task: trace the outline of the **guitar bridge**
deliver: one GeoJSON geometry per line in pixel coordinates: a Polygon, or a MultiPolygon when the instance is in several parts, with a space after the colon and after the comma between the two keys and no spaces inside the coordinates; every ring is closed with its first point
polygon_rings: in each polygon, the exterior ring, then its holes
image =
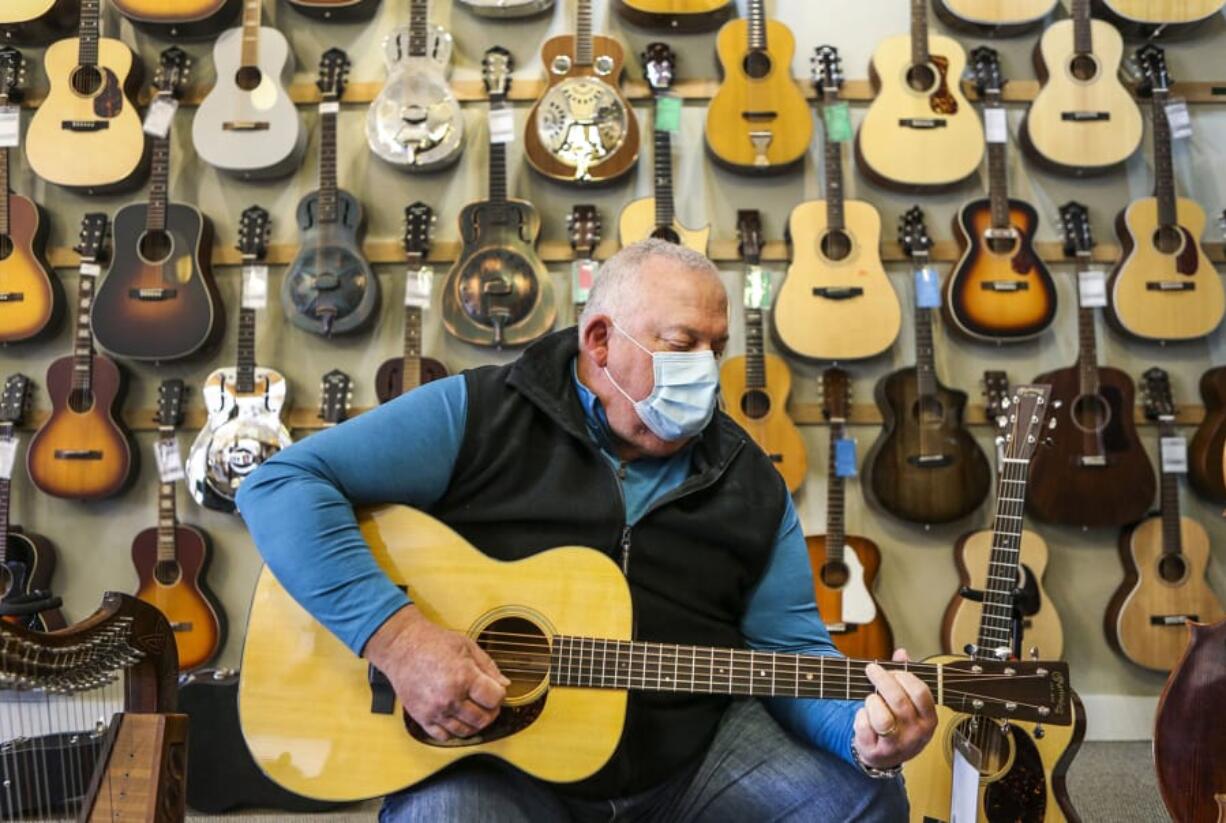
{"type": "Polygon", "coordinates": [[[4,292],[0,294],[0,303],[19,302],[24,302],[24,292],[4,292]]]}
{"type": "Polygon", "coordinates": [[[61,123],[62,130],[79,133],[92,133],[109,129],[109,121],[103,120],[66,120],[61,123]]]}
{"type": "Polygon", "coordinates": [[[1163,281],[1146,281],[1146,289],[1149,291],[1172,292],[1178,292],[1191,291],[1195,290],[1195,282],[1163,281]]]}
{"type": "Polygon", "coordinates": [[[1183,626],[1187,621],[1200,622],[1199,614],[1178,614],[1176,615],[1152,615],[1150,618],[1150,624],[1154,626],[1183,626]]]}
{"type": "Polygon", "coordinates": [[[1068,122],[1102,122],[1110,120],[1110,113],[1105,111],[1067,111],[1061,113],[1061,120],[1068,122]]]}
{"type": "Polygon", "coordinates": [[[859,287],[849,287],[815,287],[812,291],[813,295],[827,299],[836,301],[849,299],[863,295],[863,288],[859,287]]]}
{"type": "Polygon", "coordinates": [[[266,121],[227,121],[222,124],[222,131],[246,132],[261,131],[266,131],[270,129],[270,123],[266,121]]]}
{"type": "Polygon", "coordinates": [[[946,127],[947,121],[942,118],[904,118],[899,120],[899,127],[921,130],[927,130],[946,127]]]}
{"type": "Polygon", "coordinates": [[[1078,458],[1078,465],[1085,467],[1107,467],[1107,460],[1105,455],[1087,455],[1078,458]]]}
{"type": "Polygon", "coordinates": [[[101,450],[83,450],[57,449],[54,453],[54,459],[73,460],[100,460],[104,457],[101,450]]]}
{"type": "Polygon", "coordinates": [[[138,289],[134,288],[129,290],[128,297],[132,299],[149,302],[153,302],[174,299],[177,295],[177,289],[157,288],[144,288],[138,289]]]}
{"type": "Polygon", "coordinates": [[[178,621],[176,622],[171,622],[170,625],[173,632],[186,632],[191,631],[193,627],[193,623],[189,621],[178,621]]]}
{"type": "Polygon", "coordinates": [[[981,290],[999,293],[1010,293],[1014,292],[1025,291],[1029,289],[1029,283],[1024,281],[1012,281],[1008,280],[1002,281],[997,280],[995,281],[984,281],[981,285],[981,290]]]}

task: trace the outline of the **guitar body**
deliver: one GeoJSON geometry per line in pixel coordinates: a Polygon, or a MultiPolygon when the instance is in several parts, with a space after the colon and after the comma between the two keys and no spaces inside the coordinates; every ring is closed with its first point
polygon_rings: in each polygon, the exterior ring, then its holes
{"type": "Polygon", "coordinates": [[[205,664],[217,654],[224,642],[226,628],[224,614],[216,598],[209,589],[205,578],[211,558],[211,547],[207,536],[198,529],[180,524],[175,527],[176,553],[177,561],[158,561],[158,529],[154,527],[140,531],[132,545],[132,558],[139,580],[136,597],[157,607],[167,617],[173,631],[178,653],[179,671],[189,671],[205,664]]]}
{"type": "Polygon", "coordinates": [[[794,207],[789,218],[788,233],[792,248],[792,263],[776,297],[771,314],[775,340],[790,353],[801,358],[842,361],[871,357],[891,347],[901,328],[901,306],[883,267],[879,251],[881,232],[880,216],[874,207],[863,201],[844,202],[845,229],[841,232],[828,231],[826,201],[809,201],[794,207]],[[824,296],[814,290],[827,290],[824,296]]]}
{"type": "Polygon", "coordinates": [[[982,504],[989,491],[991,471],[986,458],[963,424],[966,393],[946,388],[935,380],[934,405],[925,409],[920,408],[915,368],[903,368],[879,380],[875,389],[876,402],[883,415],[884,427],[866,460],[866,488],[875,502],[890,513],[905,520],[922,523],[946,523],[968,516],[982,504]],[[938,459],[920,462],[920,426],[928,429],[927,441],[939,449],[938,459]]]}
{"type": "Polygon", "coordinates": [[[737,13],[735,3],[728,0],[616,0],[615,7],[623,18],[639,27],[664,29],[671,32],[688,33],[710,31],[719,27],[737,13]]]}
{"type": "MultiPolygon", "coordinates": [[[[1084,707],[1076,693],[1070,690],[1074,723],[1068,726],[1043,726],[1043,736],[1036,738],[1034,722],[1011,722],[1008,732],[1002,732],[999,722],[989,720],[989,732],[1004,736],[995,754],[981,770],[977,820],[999,823],[1034,821],[1038,823],[1079,823],[1080,819],[1068,796],[1066,774],[1083,740],[1086,726],[1084,707]]],[[[944,823],[949,820],[952,793],[953,735],[961,727],[964,733],[972,716],[937,705],[938,724],[933,739],[918,756],[904,764],[905,785],[910,803],[910,823],[944,823]]],[[[940,663],[967,659],[961,655],[927,657],[925,663],[940,663]]]]}
{"type": "Polygon", "coordinates": [[[85,409],[74,409],[71,404],[73,365],[73,356],[65,356],[53,361],[47,370],[45,384],[53,406],[51,414],[32,438],[27,453],[27,469],[33,483],[44,493],[58,497],[83,500],[101,499],[115,495],[125,488],[133,473],[133,457],[126,432],[117,421],[124,387],[123,375],[115,361],[103,356],[93,357],[92,404],[85,409]],[[76,454],[76,458],[63,456],[67,451],[76,454]]]}
{"type": "MultiPolygon", "coordinates": [[[[377,399],[380,404],[391,401],[403,393],[404,357],[386,359],[378,368],[375,380],[375,390],[377,399]]],[[[445,365],[433,358],[424,357],[420,359],[420,370],[419,379],[421,385],[446,377],[449,373],[445,365]]]]}
{"type": "Polygon", "coordinates": [[[1184,653],[1189,639],[1182,619],[1156,625],[1151,618],[1185,615],[1194,622],[1213,623],[1226,618],[1226,611],[1208,585],[1205,577],[1210,553],[1209,539],[1203,527],[1189,518],[1180,518],[1182,550],[1180,555],[1163,555],[1162,518],[1154,515],[1122,533],[1119,543],[1120,556],[1125,569],[1125,579],[1112,597],[1105,616],[1104,626],[1108,639],[1115,650],[1137,665],[1157,671],[1171,671],[1184,653]]]}
{"type": "Polygon", "coordinates": [[[1176,198],[1178,234],[1165,241],[1159,231],[1158,206],[1156,198],[1142,198],[1131,203],[1117,216],[1116,229],[1123,247],[1121,259],[1112,272],[1108,284],[1108,318],[1123,333],[1146,340],[1165,341],[1191,340],[1207,336],[1218,327],[1226,310],[1226,297],[1221,278],[1199,242],[1207,221],[1203,209],[1190,199],[1176,198]],[[1155,287],[1159,284],[1178,285],[1182,290],[1155,287]],[[1158,244],[1170,242],[1169,251],[1164,251],[1158,244]]]}
{"type": "Polygon", "coordinates": [[[337,190],[337,221],[321,223],[318,219],[320,203],[318,190],[308,194],[298,203],[297,214],[301,247],[282,282],[281,301],[286,314],[295,326],[317,334],[343,334],[363,329],[377,312],[380,297],[378,281],[363,254],[359,238],[365,225],[362,205],[347,191],[337,190]],[[331,312],[335,312],[335,321],[329,326],[324,319],[331,312]]]}
{"type": "Polygon", "coordinates": [[[308,17],[331,22],[350,22],[368,19],[373,16],[377,9],[380,0],[288,0],[289,7],[308,17]]]}
{"type": "Polygon", "coordinates": [[[962,251],[961,258],[946,280],[942,313],[953,329],[968,337],[993,342],[1013,342],[1034,338],[1046,330],[1055,317],[1057,299],[1055,285],[1047,268],[1034,248],[1034,238],[1038,230],[1038,214],[1030,203],[1010,198],[1009,203],[1009,222],[1015,237],[1005,240],[990,238],[986,234],[992,227],[991,203],[986,197],[964,205],[953,223],[962,251]]]}
{"type": "Polygon", "coordinates": [[[740,356],[726,359],[720,369],[720,383],[724,409],[768,456],[783,478],[790,492],[797,492],[807,476],[807,458],[803,440],[796,426],[787,414],[787,402],[790,395],[792,378],[786,362],[776,355],[763,355],[766,388],[753,390],[746,385],[746,357],[740,356]]]}
{"type": "Polygon", "coordinates": [[[271,26],[259,29],[258,78],[241,72],[242,28],[230,29],[221,34],[214,48],[214,63],[217,68],[217,83],[201,103],[192,123],[192,141],[197,152],[204,161],[221,171],[246,179],[265,179],[285,176],[299,169],[307,144],[307,136],[287,88],[293,77],[294,59],[285,36],[271,26]],[[259,124],[258,131],[234,129],[233,124],[259,124]]]}
{"type": "Polygon", "coordinates": [[[45,45],[56,39],[69,35],[79,27],[79,0],[8,0],[0,11],[0,34],[10,45],[31,46],[45,45]]]}
{"type": "Polygon", "coordinates": [[[113,0],[114,8],[142,29],[159,36],[186,39],[207,39],[219,33],[234,19],[242,5],[242,0],[113,0]]]}
{"type": "Polygon", "coordinates": [[[1198,24],[1221,12],[1224,4],[1222,0],[1095,0],[1095,10],[1131,34],[1146,34],[1161,29],[1163,34],[1171,32],[1191,33],[1198,24]]]}
{"type": "MultiPolygon", "coordinates": [[[[622,247],[656,236],[657,227],[655,205],[656,201],[654,197],[636,199],[624,207],[619,218],[619,242],[622,247]]],[[[678,219],[674,219],[671,228],[680,240],[680,244],[705,255],[708,251],[711,230],[709,225],[698,229],[690,229],[681,224],[678,219]]]]}
{"type": "Polygon", "coordinates": [[[91,72],[77,67],[80,39],[70,38],[55,43],[45,51],[44,66],[51,83],[48,96],[35,112],[30,122],[24,146],[29,165],[43,180],[68,188],[85,190],[89,193],[118,191],[138,185],[147,165],[147,146],[140,115],[132,101],[139,81],[139,67],[127,46],[113,38],[98,38],[97,90],[89,95],[77,94],[72,87],[72,77],[78,75],[83,79],[91,72]],[[75,124],[83,130],[66,129],[64,124],[75,124]]]}
{"type": "MultiPolygon", "coordinates": [[[[1029,530],[1022,530],[1020,544],[1020,560],[1024,572],[1019,587],[1024,591],[1020,601],[1023,617],[1023,652],[1036,646],[1044,659],[1060,659],[1063,655],[1063,630],[1059,615],[1043,585],[1049,554],[1048,546],[1039,534],[1029,530]]],[[[961,586],[981,588],[988,579],[993,532],[990,528],[966,533],[958,539],[954,549],[954,556],[961,586]]],[[[955,594],[946,609],[941,628],[942,646],[949,653],[961,652],[967,645],[976,643],[983,610],[982,604],[955,594]]]]}
{"type": "Polygon", "coordinates": [[[1090,175],[1112,171],[1134,154],[1140,144],[1144,130],[1142,115],[1134,99],[1117,77],[1123,53],[1123,39],[1115,28],[1101,20],[1090,20],[1094,52],[1092,56],[1078,56],[1074,45],[1073,20],[1060,20],[1047,27],[1034,52],[1035,68],[1043,85],[1026,114],[1019,134],[1020,144],[1028,157],[1051,170],[1070,175],[1090,175]]]}
{"type": "Polygon", "coordinates": [[[211,270],[212,228],[210,221],[195,207],[178,203],[167,204],[166,229],[160,236],[146,231],[148,205],[140,203],[122,207],[114,217],[114,256],[108,272],[98,287],[90,323],[99,346],[117,357],[159,362],[181,359],[211,348],[224,332],[225,314],[211,270]]]}
{"type": "Polygon", "coordinates": [[[954,28],[999,36],[1010,36],[1022,33],[1040,25],[1052,14],[1059,0],[937,0],[932,4],[936,15],[947,25],[954,28]]]}
{"type": "Polygon", "coordinates": [[[911,36],[902,34],[885,40],[873,55],[869,74],[879,92],[867,111],[856,136],[856,157],[865,175],[879,185],[914,192],[944,191],[969,179],[979,170],[986,145],[980,120],[960,89],[960,79],[967,63],[963,48],[951,38],[929,34],[931,64],[912,74],[923,74],[918,80],[931,81],[918,90],[909,85],[907,77],[911,68],[911,36]],[[935,122],[944,122],[944,126],[934,127],[935,122]]]}
{"type": "MultiPolygon", "coordinates": [[[[4,592],[4,599],[37,591],[52,591],[51,581],[56,567],[56,556],[54,548],[48,539],[38,534],[26,531],[17,526],[10,525],[4,566],[0,566],[0,592],[4,592]]],[[[60,609],[56,608],[40,612],[29,618],[5,617],[10,622],[18,621],[24,626],[35,631],[52,631],[64,628],[67,624],[60,609]]]]}
{"type": "MultiPolygon", "coordinates": [[[[408,732],[399,706],[389,714],[372,713],[367,661],[357,657],[300,607],[265,567],[256,586],[244,645],[239,690],[239,714],[247,746],[262,771],[289,791],[318,799],[347,800],[380,796],[412,784],[471,754],[498,756],[541,780],[570,783],[595,773],[615,751],[622,731],[628,695],[624,690],[572,688],[538,692],[537,678],[512,677],[507,703],[481,742],[458,746],[435,746],[408,732]],[[309,751],[326,751],[326,763],[309,768],[303,759],[309,751]],[[319,712],[321,704],[352,709],[319,712]]],[[[362,513],[359,523],[378,563],[397,585],[403,585],[424,616],[442,626],[477,635],[494,611],[504,612],[509,592],[518,603],[533,604],[529,613],[555,633],[630,640],[632,628],[632,606],[628,586],[619,568],[607,556],[590,549],[571,547],[542,552],[515,562],[493,561],[429,515],[402,507],[383,507],[362,513]]]]}
{"type": "Polygon", "coordinates": [[[805,537],[813,573],[817,607],[836,647],[846,656],[866,659],[889,660],[894,648],[892,630],[873,594],[881,560],[879,549],[871,540],[857,536],[845,536],[843,562],[827,561],[825,534],[805,537]]]}
{"type": "Polygon", "coordinates": [[[1150,508],[1155,494],[1154,471],[1138,437],[1133,416],[1135,391],[1131,377],[1116,368],[1098,367],[1099,395],[1081,397],[1078,368],[1074,366],[1037,376],[1034,382],[1051,384],[1051,413],[1060,423],[1046,435],[1052,440],[1049,447],[1037,451],[1030,468],[1027,512],[1043,522],[1090,527],[1116,527],[1140,520],[1150,508]],[[1086,454],[1087,432],[1102,431],[1104,466],[1083,466],[1080,459],[1086,454]]]}
{"type": "Polygon", "coordinates": [[[1188,453],[1190,483],[1201,496],[1213,502],[1226,504],[1226,367],[1216,367],[1205,372],[1200,381],[1200,389],[1205,407],[1205,416],[1190,442],[1188,453]]]}
{"type": "Polygon", "coordinates": [[[705,135],[708,152],[721,165],[734,171],[756,174],[782,173],[794,169],[807,154],[813,131],[813,118],[810,106],[792,78],[791,69],[796,40],[789,28],[777,20],[766,19],[767,52],[748,52],[748,20],[732,19],[720,29],[717,40],[717,55],[724,77],[708,108],[705,135]],[[758,149],[751,138],[751,132],[769,133],[769,142],[764,151],[758,149]],[[756,65],[753,77],[745,68],[756,65]]]}
{"type": "Polygon", "coordinates": [[[21,295],[20,299],[0,301],[0,343],[10,343],[36,339],[57,329],[63,311],[63,298],[59,281],[45,261],[47,223],[40,207],[27,197],[9,193],[10,235],[0,239],[0,292],[21,295]]]}

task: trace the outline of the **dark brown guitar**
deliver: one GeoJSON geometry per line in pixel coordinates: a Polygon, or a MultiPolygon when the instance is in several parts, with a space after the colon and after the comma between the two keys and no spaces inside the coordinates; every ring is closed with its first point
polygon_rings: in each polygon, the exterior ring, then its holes
{"type": "MultiPolygon", "coordinates": [[[[932,307],[921,307],[918,294],[914,311],[916,365],[893,372],[876,383],[875,397],[884,419],[884,428],[866,460],[867,490],[871,500],[890,513],[905,520],[922,523],[946,523],[968,516],[983,503],[989,491],[991,472],[986,456],[965,427],[963,418],[967,399],[966,393],[945,387],[936,376],[932,330],[932,307]]],[[[931,240],[924,225],[922,212],[916,206],[905,214],[900,225],[900,241],[911,260],[917,276],[929,266],[931,240]]]]}
{"type": "MultiPolygon", "coordinates": [[[[1156,486],[1152,466],[1137,434],[1134,418],[1134,384],[1129,375],[1115,368],[1098,366],[1094,307],[1078,307],[1079,354],[1076,365],[1038,376],[1034,381],[1052,386],[1052,417],[1060,422],[1051,434],[1051,447],[1039,450],[1032,465],[1027,511],[1036,519],[1047,522],[1088,527],[1115,527],[1141,520],[1153,502],[1156,486]]],[[[1076,257],[1078,278],[1090,277],[1093,240],[1086,207],[1072,201],[1061,208],[1066,254],[1076,257]]]]}
{"type": "Polygon", "coordinates": [[[601,242],[602,230],[602,220],[595,204],[576,204],[567,218],[568,236],[573,252],[571,287],[574,307],[574,321],[578,323],[594,281],[599,265],[595,258],[596,249],[601,242]]]}
{"type": "Polygon", "coordinates": [[[1200,391],[1205,405],[1205,417],[1195,433],[1189,446],[1189,479],[1193,487],[1201,496],[1215,503],[1226,504],[1226,425],[1226,365],[1207,370],[1200,379],[1200,391]]]}
{"type": "Polygon", "coordinates": [[[431,207],[419,200],[405,208],[405,232],[403,242],[407,259],[404,336],[403,356],[386,360],[378,369],[375,380],[376,397],[380,403],[385,403],[424,384],[449,375],[446,367],[436,359],[422,356],[422,325],[424,305],[429,303],[433,272],[427,262],[432,224],[436,221],[431,207]]]}

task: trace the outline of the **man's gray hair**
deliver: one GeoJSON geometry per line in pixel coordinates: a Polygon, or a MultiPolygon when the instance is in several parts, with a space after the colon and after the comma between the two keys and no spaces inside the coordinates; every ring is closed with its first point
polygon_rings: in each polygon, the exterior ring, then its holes
{"type": "Polygon", "coordinates": [[[580,335],[591,318],[598,314],[607,314],[616,318],[623,318],[626,310],[631,309],[638,292],[636,279],[643,265],[651,258],[661,258],[691,271],[708,273],[717,278],[720,271],[705,255],[682,245],[655,238],[649,238],[624,247],[601,265],[590,292],[579,322],[580,335]]]}

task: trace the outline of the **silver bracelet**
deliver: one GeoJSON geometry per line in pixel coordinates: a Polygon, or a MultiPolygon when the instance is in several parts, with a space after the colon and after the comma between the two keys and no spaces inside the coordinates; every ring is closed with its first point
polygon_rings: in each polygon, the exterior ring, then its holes
{"type": "Polygon", "coordinates": [[[882,769],[868,765],[862,759],[853,739],[851,746],[851,752],[855,763],[863,774],[873,779],[893,779],[897,777],[901,774],[903,768],[901,764],[897,766],[885,769],[882,769]]]}

